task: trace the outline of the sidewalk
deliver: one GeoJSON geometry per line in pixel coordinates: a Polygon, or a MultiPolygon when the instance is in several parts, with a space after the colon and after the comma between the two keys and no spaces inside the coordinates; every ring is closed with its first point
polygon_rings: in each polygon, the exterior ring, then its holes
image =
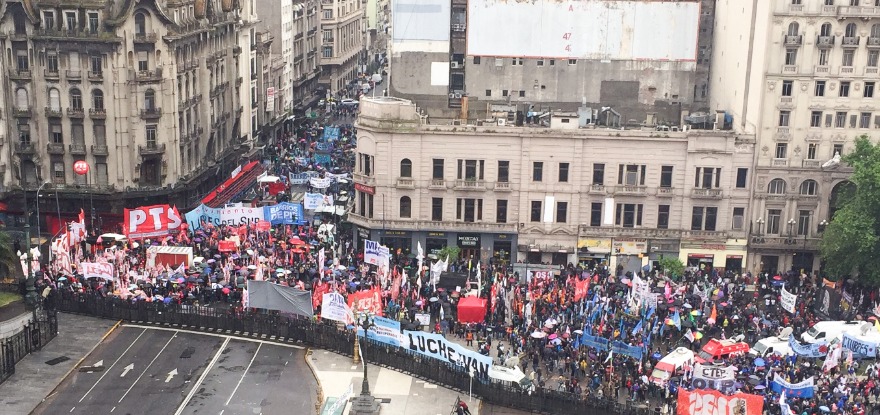
{"type": "Polygon", "coordinates": [[[60,313],[58,317],[59,331],[58,336],[50,342],[41,350],[27,356],[15,366],[16,373],[0,386],[0,406],[2,413],[15,414],[27,414],[37,407],[75,367],[105,336],[116,323],[110,320],[60,313]],[[60,358],[65,360],[55,363],[60,358]]]}
{"type": "MultiPolygon", "coordinates": [[[[480,402],[476,397],[470,402],[467,393],[462,394],[424,381],[393,370],[368,364],[368,373],[370,390],[377,399],[382,399],[381,415],[449,415],[457,397],[468,403],[472,415],[479,415],[480,402]]],[[[360,364],[354,365],[351,358],[316,348],[307,359],[314,371],[325,397],[338,397],[347,391],[349,385],[353,385],[353,397],[361,392],[363,368],[360,364]]]]}

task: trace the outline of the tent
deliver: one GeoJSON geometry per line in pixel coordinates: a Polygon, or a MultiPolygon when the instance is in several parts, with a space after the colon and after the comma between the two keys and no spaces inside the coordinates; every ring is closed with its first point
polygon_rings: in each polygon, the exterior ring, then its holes
{"type": "Polygon", "coordinates": [[[463,297],[458,304],[458,316],[459,322],[466,323],[477,323],[485,321],[486,309],[486,300],[478,297],[463,297]]]}

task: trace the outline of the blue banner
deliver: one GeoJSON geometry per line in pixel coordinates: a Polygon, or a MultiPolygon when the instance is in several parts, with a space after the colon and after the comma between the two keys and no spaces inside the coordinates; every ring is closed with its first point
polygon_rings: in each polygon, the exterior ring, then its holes
{"type": "MultiPolygon", "coordinates": [[[[842,347],[853,352],[853,357],[858,359],[865,358],[875,358],[877,354],[877,343],[860,339],[849,333],[844,333],[842,340],[842,347]]],[[[872,332],[875,329],[871,328],[872,332]]]]}
{"type": "Polygon", "coordinates": [[[637,359],[641,360],[643,353],[643,349],[638,346],[630,346],[623,342],[619,341],[614,341],[612,344],[612,352],[621,354],[637,359]]]}
{"type": "Polygon", "coordinates": [[[303,205],[298,203],[283,202],[275,205],[264,207],[264,218],[273,225],[283,224],[286,225],[299,225],[305,223],[304,218],[303,205]]]}
{"type": "Polygon", "coordinates": [[[814,397],[814,378],[811,377],[801,382],[794,384],[792,384],[786,381],[777,374],[775,374],[774,378],[770,385],[771,390],[779,394],[785,389],[787,397],[810,398],[814,397]]]}
{"type": "Polygon", "coordinates": [[[340,127],[331,127],[329,126],[324,128],[322,136],[321,141],[325,142],[328,141],[334,141],[338,139],[340,135],[340,127]]]}
{"type": "Polygon", "coordinates": [[[825,342],[802,345],[795,339],[794,335],[790,335],[789,340],[789,345],[793,352],[799,356],[810,358],[817,358],[825,356],[828,352],[828,348],[825,342]]]}
{"type": "MultiPolygon", "coordinates": [[[[400,328],[400,323],[397,321],[383,317],[376,316],[372,318],[374,325],[367,333],[367,338],[398,347],[403,344],[404,338],[400,328]]],[[[364,333],[363,329],[359,327],[357,332],[359,336],[363,337],[364,333]]]]}
{"type": "Polygon", "coordinates": [[[331,163],[332,159],[330,154],[315,154],[313,158],[314,162],[314,163],[318,164],[327,165],[331,163]]]}
{"type": "Polygon", "coordinates": [[[209,223],[215,226],[218,226],[222,224],[221,217],[221,208],[211,208],[202,204],[184,215],[190,230],[194,231],[202,228],[202,222],[209,223]]]}
{"type": "Polygon", "coordinates": [[[581,345],[585,345],[596,349],[600,351],[605,351],[609,350],[609,340],[604,338],[585,334],[583,334],[581,340],[581,345]]]}
{"type": "Polygon", "coordinates": [[[328,152],[332,151],[333,147],[334,146],[330,143],[325,143],[321,142],[316,144],[316,150],[322,152],[328,152]]]}

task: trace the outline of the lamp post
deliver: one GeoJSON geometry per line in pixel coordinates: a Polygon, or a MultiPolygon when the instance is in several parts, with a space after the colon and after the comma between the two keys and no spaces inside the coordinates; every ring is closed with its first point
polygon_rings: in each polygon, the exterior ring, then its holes
{"type": "MultiPolygon", "coordinates": [[[[47,182],[43,182],[38,188],[36,195],[36,205],[37,227],[37,233],[38,247],[40,247],[40,251],[42,243],[41,236],[40,211],[40,193],[45,185],[50,184],[47,182]]],[[[37,258],[38,264],[40,261],[40,257],[37,258]]]]}
{"type": "Polygon", "coordinates": [[[22,163],[19,163],[19,177],[21,178],[23,201],[23,207],[25,219],[24,229],[26,242],[25,249],[26,270],[25,281],[26,288],[25,303],[31,307],[35,307],[38,301],[35,284],[35,280],[33,276],[31,250],[30,221],[30,216],[28,212],[27,185],[23,172],[22,163]]]}
{"type": "MultiPolygon", "coordinates": [[[[379,405],[374,397],[371,396],[369,388],[367,365],[365,360],[365,356],[361,356],[363,368],[363,378],[361,394],[354,399],[352,403],[352,407],[350,413],[352,415],[374,415],[379,413],[379,405]]],[[[359,320],[357,325],[364,330],[365,339],[368,330],[375,326],[373,319],[367,312],[358,314],[359,320]]],[[[355,356],[358,356],[360,347],[357,332],[355,332],[355,356]]]]}
{"type": "MultiPolygon", "coordinates": [[[[73,168],[76,174],[81,176],[86,175],[87,180],[90,180],[90,176],[88,175],[90,168],[89,164],[83,160],[79,160],[74,163],[73,168]]],[[[94,232],[94,218],[95,214],[94,209],[92,192],[90,188],[90,183],[87,182],[88,191],[90,196],[90,219],[91,217],[90,226],[94,232]]]]}

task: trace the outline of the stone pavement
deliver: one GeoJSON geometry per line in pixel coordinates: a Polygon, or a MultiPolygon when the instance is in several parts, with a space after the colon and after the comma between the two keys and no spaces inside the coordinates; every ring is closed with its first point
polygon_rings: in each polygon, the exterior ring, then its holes
{"type": "MultiPolygon", "coordinates": [[[[468,403],[472,415],[479,415],[480,401],[475,397],[469,402],[467,393],[462,394],[390,369],[368,364],[369,387],[375,398],[382,399],[381,415],[450,415],[457,397],[468,403]]],[[[324,398],[341,396],[352,384],[355,396],[361,392],[363,369],[361,364],[352,364],[352,358],[315,348],[307,360],[314,370],[323,391],[324,398]]]]}
{"type": "Polygon", "coordinates": [[[59,331],[58,336],[46,345],[42,350],[34,352],[27,356],[15,366],[16,373],[0,385],[0,414],[27,414],[37,407],[75,367],[81,359],[85,358],[111,331],[117,325],[114,321],[89,317],[60,313],[58,317],[59,331]]]}

